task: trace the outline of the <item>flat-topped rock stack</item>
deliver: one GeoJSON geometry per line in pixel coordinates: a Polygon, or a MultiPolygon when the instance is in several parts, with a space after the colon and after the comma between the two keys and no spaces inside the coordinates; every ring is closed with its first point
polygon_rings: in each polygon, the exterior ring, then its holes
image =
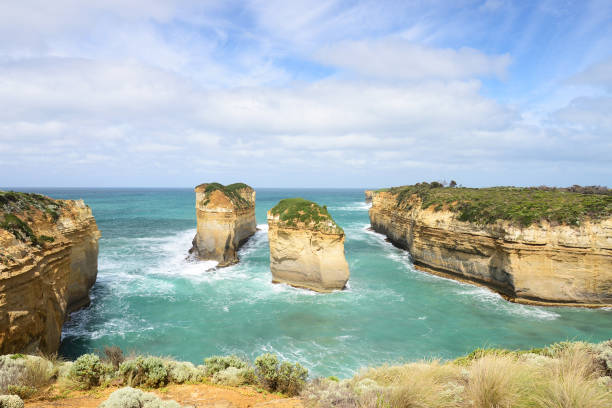
{"type": "Polygon", "coordinates": [[[0,191],[0,354],[41,351],[47,353],[56,353],[59,346],[62,327],[67,313],[88,305],[90,301],[89,292],[97,277],[98,242],[100,234],[90,208],[81,200],[55,200],[41,195],[0,191]]]}
{"type": "Polygon", "coordinates": [[[291,198],[282,200],[268,212],[267,216],[269,229],[268,233],[270,248],[270,266],[274,282],[287,284],[320,292],[327,292],[344,289],[349,278],[349,270],[344,251],[345,233],[332,218],[325,207],[301,198],[291,198]]]}
{"type": "Polygon", "coordinates": [[[365,190],[364,192],[365,198],[365,202],[367,203],[371,203],[372,201],[373,193],[374,195],[374,190],[365,190]]]}
{"type": "Polygon", "coordinates": [[[193,246],[190,252],[200,259],[217,261],[220,267],[231,265],[238,262],[237,250],[256,232],[255,205],[255,190],[242,182],[224,186],[218,183],[205,183],[195,187],[196,201],[197,233],[193,240],[193,246]]]}

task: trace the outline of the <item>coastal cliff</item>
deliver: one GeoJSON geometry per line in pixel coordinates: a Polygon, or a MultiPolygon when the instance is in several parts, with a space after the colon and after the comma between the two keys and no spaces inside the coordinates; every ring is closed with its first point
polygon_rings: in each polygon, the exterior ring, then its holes
{"type": "Polygon", "coordinates": [[[416,267],[435,274],[483,285],[495,290],[511,301],[530,304],[599,307],[612,306],[612,197],[608,195],[599,196],[559,191],[540,191],[536,189],[455,189],[427,186],[423,184],[375,191],[369,215],[372,227],[375,231],[385,234],[392,243],[409,251],[416,267]]]}
{"type": "Polygon", "coordinates": [[[297,287],[305,288],[320,292],[328,292],[344,288],[349,278],[349,270],[344,251],[345,232],[336,224],[327,211],[326,207],[320,207],[316,203],[298,198],[281,200],[267,215],[269,229],[268,233],[270,248],[270,266],[274,283],[284,283],[297,287]]]}
{"type": "Polygon", "coordinates": [[[61,331],[67,313],[89,305],[89,290],[96,280],[97,274],[98,242],[100,234],[90,208],[81,200],[54,200],[41,195],[10,192],[0,192],[0,353],[41,351],[49,353],[56,352],[59,346],[61,331]]]}
{"type": "Polygon", "coordinates": [[[214,260],[218,262],[220,267],[227,266],[238,262],[237,251],[256,230],[255,209],[255,191],[248,185],[241,183],[237,183],[226,186],[216,183],[200,184],[195,188],[196,200],[197,231],[193,241],[193,246],[190,252],[194,253],[199,258],[205,260],[214,260]]]}
{"type": "Polygon", "coordinates": [[[368,203],[372,202],[372,199],[374,192],[373,190],[365,190],[364,194],[365,196],[365,202],[368,203]]]}

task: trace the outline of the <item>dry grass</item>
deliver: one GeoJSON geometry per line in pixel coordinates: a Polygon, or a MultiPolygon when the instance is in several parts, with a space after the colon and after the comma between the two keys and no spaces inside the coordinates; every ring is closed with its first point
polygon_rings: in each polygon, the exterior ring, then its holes
{"type": "Polygon", "coordinates": [[[543,408],[612,408],[612,391],[598,384],[597,378],[602,374],[591,353],[582,348],[573,348],[561,352],[559,358],[554,361],[550,368],[541,373],[544,380],[538,389],[536,398],[537,406],[543,408]]]}
{"type": "Polygon", "coordinates": [[[320,408],[352,406],[363,408],[612,408],[612,380],[603,377],[607,374],[607,365],[602,363],[607,352],[605,346],[578,342],[563,342],[544,349],[536,349],[526,352],[503,350],[483,350],[473,353],[469,357],[450,362],[430,361],[393,366],[387,365],[363,370],[352,379],[342,381],[336,385],[325,381],[313,381],[307,390],[307,400],[311,405],[318,400],[320,408]]]}

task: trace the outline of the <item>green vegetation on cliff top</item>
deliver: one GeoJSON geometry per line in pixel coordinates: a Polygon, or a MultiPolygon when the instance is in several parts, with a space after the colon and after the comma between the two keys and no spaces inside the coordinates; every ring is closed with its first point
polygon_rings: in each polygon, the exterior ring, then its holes
{"type": "Polygon", "coordinates": [[[279,219],[282,224],[291,227],[296,227],[298,223],[302,223],[315,230],[328,231],[332,230],[337,233],[344,233],[343,229],[337,225],[329,213],[326,206],[320,206],[316,203],[302,198],[290,198],[282,200],[270,210],[272,214],[279,215],[279,219]]]}
{"type": "Polygon", "coordinates": [[[38,210],[43,212],[51,221],[56,222],[59,218],[59,212],[64,205],[63,201],[57,201],[45,196],[38,194],[9,191],[10,192],[0,191],[0,228],[8,231],[12,234],[19,240],[23,242],[28,242],[33,245],[40,246],[45,242],[53,242],[54,238],[43,235],[37,236],[32,230],[27,221],[29,217],[25,221],[21,218],[27,217],[27,212],[33,210],[38,210]]]}
{"type": "Polygon", "coordinates": [[[241,196],[240,191],[246,188],[253,189],[246,184],[242,183],[235,183],[225,186],[216,182],[203,184],[197,187],[204,186],[204,199],[203,206],[207,205],[209,201],[209,197],[211,193],[218,190],[224,193],[234,205],[238,208],[247,208],[253,205],[250,201],[241,196]]]}
{"type": "Polygon", "coordinates": [[[483,225],[492,224],[499,220],[505,220],[524,227],[545,220],[554,224],[578,225],[586,219],[597,220],[612,216],[612,190],[598,186],[584,187],[576,186],[568,188],[533,187],[499,187],[481,188],[445,187],[438,182],[428,183],[424,182],[419,184],[376,190],[389,192],[396,195],[398,208],[409,210],[415,205],[413,198],[418,196],[424,208],[433,207],[434,211],[447,210],[457,213],[460,221],[472,222],[483,225]]]}

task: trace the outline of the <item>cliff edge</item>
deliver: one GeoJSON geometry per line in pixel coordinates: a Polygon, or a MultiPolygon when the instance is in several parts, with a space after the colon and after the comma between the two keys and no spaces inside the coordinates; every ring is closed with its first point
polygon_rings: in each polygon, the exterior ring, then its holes
{"type": "Polygon", "coordinates": [[[421,183],[417,185],[378,190],[374,192],[369,214],[372,227],[375,231],[385,234],[395,245],[408,250],[417,268],[447,277],[483,285],[495,290],[511,301],[530,304],[599,307],[612,306],[612,197],[609,193],[589,194],[558,189],[500,187],[485,189],[451,188],[433,184],[421,183]]]}
{"type": "Polygon", "coordinates": [[[305,288],[320,292],[328,292],[344,288],[349,278],[349,270],[344,251],[344,231],[335,222],[329,214],[325,206],[321,207],[313,202],[299,198],[281,200],[267,215],[269,229],[268,233],[270,248],[270,266],[274,283],[284,283],[297,287],[305,288]]]}
{"type": "Polygon", "coordinates": [[[49,353],[56,352],[59,346],[61,331],[66,314],[90,304],[89,290],[96,280],[97,274],[98,242],[100,234],[90,208],[81,200],[55,200],[41,195],[0,191],[0,354],[15,352],[29,352],[37,350],[49,353]]]}
{"type": "Polygon", "coordinates": [[[199,184],[195,189],[196,201],[197,233],[193,240],[193,246],[190,252],[194,253],[199,258],[205,260],[214,260],[218,262],[220,267],[227,266],[238,262],[237,251],[256,230],[255,209],[255,190],[244,183],[237,183],[226,186],[216,183],[199,184]]]}

